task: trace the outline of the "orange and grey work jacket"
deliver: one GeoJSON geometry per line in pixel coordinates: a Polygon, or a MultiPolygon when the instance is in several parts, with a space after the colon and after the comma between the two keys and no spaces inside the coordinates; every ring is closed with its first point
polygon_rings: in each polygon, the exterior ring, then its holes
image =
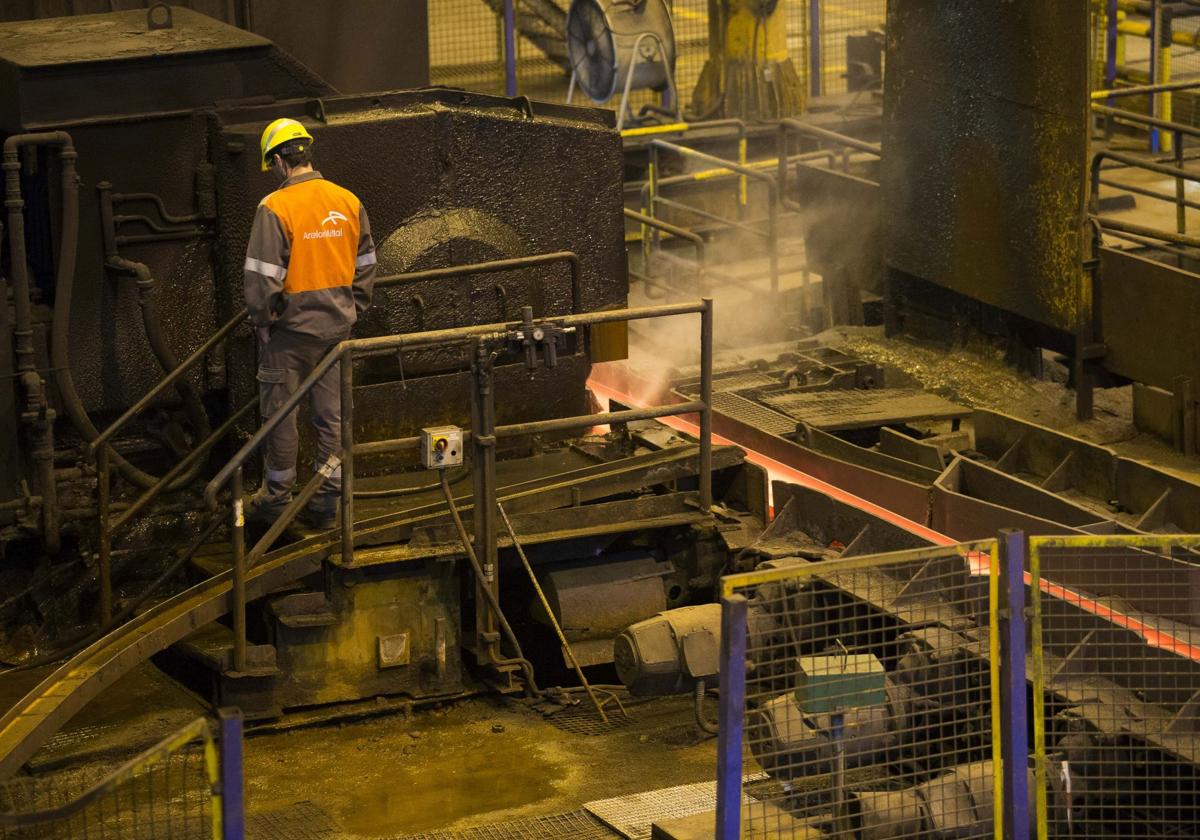
{"type": "Polygon", "coordinates": [[[318,171],[291,177],[279,188],[261,201],[253,223],[244,266],[244,292],[248,310],[255,327],[272,327],[327,340],[339,340],[347,336],[356,320],[370,304],[376,265],[376,255],[366,212],[356,195],[322,178],[318,171]]]}

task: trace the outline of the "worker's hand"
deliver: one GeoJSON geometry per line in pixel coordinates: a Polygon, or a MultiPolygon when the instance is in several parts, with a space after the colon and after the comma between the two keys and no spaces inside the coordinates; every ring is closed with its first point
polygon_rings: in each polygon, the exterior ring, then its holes
{"type": "Polygon", "coordinates": [[[270,335],[270,328],[266,326],[255,327],[255,332],[258,338],[260,345],[264,346],[268,343],[270,335]]]}

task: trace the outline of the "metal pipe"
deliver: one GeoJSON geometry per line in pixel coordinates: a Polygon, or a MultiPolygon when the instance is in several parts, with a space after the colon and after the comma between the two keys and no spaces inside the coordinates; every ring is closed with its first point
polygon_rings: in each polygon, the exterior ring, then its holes
{"type": "Polygon", "coordinates": [[[878,157],[882,156],[882,149],[881,145],[819,127],[791,118],[787,118],[780,121],[780,128],[788,130],[837,143],[842,146],[871,154],[878,157]]]}
{"type": "Polygon", "coordinates": [[[701,316],[701,389],[700,402],[702,406],[700,425],[700,499],[701,511],[710,514],[713,500],[712,491],[712,405],[713,349],[714,337],[713,302],[712,298],[704,298],[701,316]]]}
{"type": "MultiPolygon", "coordinates": [[[[1103,186],[1107,186],[1134,194],[1141,195],[1163,201],[1177,203],[1179,197],[1170,194],[1159,192],[1143,187],[1124,183],[1101,177],[1097,182],[1103,186]]],[[[1193,209],[1200,210],[1200,202],[1190,200],[1185,197],[1182,202],[1184,206],[1193,209]]],[[[1102,173],[1109,170],[1101,169],[1102,173]]]]}
{"type": "Polygon", "coordinates": [[[703,413],[704,403],[699,400],[685,403],[662,405],[620,411],[503,425],[495,428],[494,435],[498,440],[528,435],[570,430],[600,425],[609,425],[641,421],[670,416],[703,413]]]}
{"type": "MultiPolygon", "coordinates": [[[[714,168],[658,178],[657,184],[661,187],[683,184],[693,184],[711,180],[722,180],[728,178],[744,178],[741,174],[729,172],[723,168],[714,168]]],[[[836,165],[837,155],[830,150],[823,149],[788,156],[787,161],[790,164],[815,160],[825,160],[831,169],[836,165]]],[[[763,170],[779,166],[779,158],[775,157],[747,162],[745,165],[763,170]]],[[[631,181],[624,184],[623,191],[627,193],[644,192],[647,186],[647,181],[631,181]]]]}
{"type": "MultiPolygon", "coordinates": [[[[476,502],[473,509],[475,552],[484,574],[477,582],[477,590],[482,590],[489,601],[494,600],[498,603],[499,587],[498,550],[494,512],[496,489],[495,469],[496,449],[492,355],[481,338],[474,341],[473,386],[471,394],[474,495],[476,502]]],[[[501,658],[497,641],[491,641],[495,636],[495,617],[483,608],[483,601],[477,598],[476,625],[477,650],[487,650],[490,661],[495,662],[501,658]]]]}
{"type": "Polygon", "coordinates": [[[1193,137],[1200,137],[1200,127],[1192,126],[1126,110],[1093,103],[1091,107],[1093,112],[1116,119],[1123,119],[1135,123],[1159,128],[1193,137]]]}
{"type": "MultiPolygon", "coordinates": [[[[532,665],[525,657],[518,640],[502,610],[498,599],[491,589],[481,584],[480,588],[487,599],[505,635],[513,647],[516,657],[509,660],[500,660],[495,664],[504,664],[515,663],[521,667],[526,677],[526,690],[531,696],[540,697],[542,693],[537,686],[532,665]]],[[[477,580],[482,583],[484,574],[470,538],[461,519],[447,480],[445,470],[439,470],[440,486],[452,519],[477,580]]]]}
{"type": "Polygon", "coordinates": [[[96,449],[110,440],[123,426],[140,413],[200,361],[248,318],[248,311],[243,308],[194,351],[177,367],[169,373],[111,424],[98,434],[89,444],[87,449],[88,455],[93,457],[96,449]]]}
{"type": "Polygon", "coordinates": [[[569,264],[572,296],[572,313],[577,314],[582,310],[582,290],[579,259],[576,253],[569,251],[555,252],[418,271],[380,277],[375,280],[375,288],[386,288],[403,284],[473,275],[494,273],[561,262],[569,264]]]}
{"type": "Polygon", "coordinates": [[[765,183],[768,190],[768,255],[772,294],[778,292],[779,284],[778,257],[778,186],[773,176],[748,166],[728,161],[712,155],[665,141],[656,139],[651,141],[650,145],[653,155],[660,149],[727,168],[765,183]]]}
{"type": "Polygon", "coordinates": [[[702,236],[688,229],[662,221],[654,217],[628,208],[623,208],[625,217],[641,224],[686,240],[692,244],[696,251],[696,269],[698,285],[702,289],[707,290],[706,279],[706,261],[705,242],[702,236]]]}
{"type": "Polygon", "coordinates": [[[608,718],[601,703],[596,695],[576,657],[533,569],[517,536],[514,528],[501,502],[497,499],[496,506],[513,546],[548,617],[556,633],[565,654],[580,680],[581,684],[592,701],[603,722],[608,724],[608,718]]]}
{"type": "MultiPolygon", "coordinates": [[[[219,441],[223,439],[234,427],[258,406],[257,398],[248,402],[233,414],[166,474],[128,506],[112,523],[110,530],[114,533],[119,530],[169,487],[182,483],[175,480],[185,472],[190,472],[195,465],[202,463],[203,459],[219,441]]],[[[96,453],[105,452],[110,447],[101,447],[96,453]]]]}
{"type": "MultiPolygon", "coordinates": [[[[106,261],[115,269],[132,273],[136,278],[139,306],[142,311],[144,329],[153,354],[165,372],[173,371],[180,364],[162,332],[161,318],[157,307],[158,285],[147,264],[118,257],[114,257],[106,261]]],[[[199,438],[206,438],[212,432],[208,417],[198,393],[191,383],[184,378],[176,381],[176,389],[182,399],[199,438]]]]}
{"type": "Polygon", "coordinates": [[[174,215],[168,211],[161,197],[154,193],[146,192],[135,192],[137,193],[111,194],[112,203],[119,203],[141,201],[146,201],[154,204],[158,211],[160,216],[166,223],[179,225],[191,223],[199,221],[203,218],[199,212],[182,215],[174,215]]]}
{"type": "Polygon", "coordinates": [[[1102,90],[1092,91],[1091,96],[1092,101],[1108,100],[1122,97],[1148,95],[1163,92],[1175,92],[1196,89],[1200,89],[1200,81],[1192,80],[1150,85],[1141,85],[1125,87],[1119,87],[1102,90]]]}
{"type": "MultiPolygon", "coordinates": [[[[54,471],[54,412],[50,409],[42,378],[35,371],[32,323],[32,301],[25,244],[24,205],[20,182],[20,149],[27,146],[58,145],[61,164],[62,222],[56,286],[65,286],[68,302],[75,269],[79,226],[78,186],[75,171],[76,154],[70,135],[61,131],[13,135],[5,140],[3,151],[9,231],[10,269],[13,276],[15,364],[25,387],[27,413],[36,439],[34,452],[42,498],[43,531],[48,555],[57,554],[61,543],[58,494],[54,471]]],[[[55,352],[60,332],[58,294],[56,287],[55,318],[52,345],[53,367],[58,368],[60,363],[55,352]]],[[[64,371],[59,371],[60,390],[64,371]]],[[[64,374],[69,382],[69,369],[64,374]]]]}
{"type": "Polygon", "coordinates": [[[231,536],[233,559],[232,579],[234,650],[234,672],[244,673],[246,669],[246,562],[244,529],[243,470],[239,465],[234,474],[231,482],[232,506],[232,521],[231,536]]]}
{"type": "Polygon", "coordinates": [[[342,352],[340,359],[340,384],[342,482],[341,487],[341,540],[342,563],[346,566],[352,566],[354,561],[354,546],[353,527],[354,523],[353,502],[354,472],[354,448],[353,353],[348,349],[342,352]]]}
{"type": "MultiPolygon", "coordinates": [[[[1184,179],[1178,176],[1175,181],[1176,191],[1175,195],[1177,232],[1183,234],[1187,232],[1186,211],[1186,200],[1184,179]]],[[[1183,135],[1175,131],[1173,135],[1173,142],[1176,168],[1182,171],[1184,166],[1184,160],[1183,135]]]]}
{"type": "Polygon", "coordinates": [[[1103,150],[1094,154],[1091,163],[1091,194],[1090,209],[1093,214],[1099,213],[1099,188],[1101,168],[1104,160],[1112,160],[1132,167],[1178,179],[1200,182],[1200,173],[1193,173],[1181,168],[1155,162],[1137,156],[1115,151],[1103,150]]]}
{"type": "MultiPolygon", "coordinates": [[[[404,438],[364,443],[356,443],[353,451],[356,456],[368,456],[405,451],[411,451],[419,449],[421,438],[414,436],[404,438]]],[[[468,433],[464,432],[464,445],[467,441],[468,433]]]]}
{"type": "MultiPolygon", "coordinates": [[[[8,220],[10,266],[13,282],[14,316],[14,332],[17,360],[17,370],[33,370],[32,317],[31,294],[25,245],[24,204],[20,182],[20,148],[41,145],[55,145],[60,147],[64,155],[69,148],[73,173],[74,149],[70,135],[61,131],[12,135],[5,140],[3,147],[3,167],[6,183],[6,205],[8,220]]],[[[75,243],[71,243],[71,250],[62,255],[72,257],[72,272],[75,243]]],[[[64,234],[68,222],[64,195],[64,234]]],[[[77,204],[75,226],[77,231],[77,204]]]]}
{"type": "Polygon", "coordinates": [[[333,472],[340,466],[340,454],[334,453],[329,456],[326,461],[309,479],[299,493],[292,499],[284,510],[271,525],[266,532],[246,555],[247,568],[253,568],[296,518],[299,512],[303,509],[333,472]]]}
{"type": "Polygon", "coordinates": [[[769,231],[763,231],[755,223],[729,219],[706,210],[671,199],[660,196],[653,198],[652,206],[661,206],[674,209],[693,214],[698,217],[761,237],[769,238],[769,231]]]}
{"type": "Polygon", "coordinates": [[[1200,248],[1200,237],[1163,231],[1106,217],[1094,215],[1090,216],[1099,223],[1102,229],[1107,229],[1141,236],[1195,248],[1200,248]]]}
{"type": "Polygon", "coordinates": [[[1103,232],[1116,238],[1186,259],[1197,259],[1198,255],[1160,242],[1153,239],[1110,229],[1104,229],[1103,232]]]}
{"type": "Polygon", "coordinates": [[[112,608],[111,551],[110,494],[111,483],[109,465],[109,447],[102,447],[98,452],[96,458],[98,499],[99,545],[98,573],[100,580],[100,610],[101,624],[105,625],[111,620],[112,608]]]}
{"type": "Polygon", "coordinates": [[[702,130],[709,130],[721,128],[736,128],[739,137],[744,137],[746,133],[746,123],[742,120],[734,118],[724,118],[720,119],[690,122],[682,121],[663,125],[640,127],[625,129],[620,132],[622,139],[650,136],[662,134],[679,134],[702,130]]]}

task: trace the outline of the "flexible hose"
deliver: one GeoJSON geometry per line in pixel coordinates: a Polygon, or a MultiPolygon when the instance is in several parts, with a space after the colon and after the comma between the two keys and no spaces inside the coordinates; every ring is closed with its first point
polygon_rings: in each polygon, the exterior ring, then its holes
{"type": "MultiPolygon", "coordinates": [[[[55,380],[64,406],[74,426],[86,440],[94,440],[99,434],[87,413],[75,387],[70,367],[69,330],[75,273],[79,224],[79,198],[75,162],[76,156],[70,136],[65,134],[56,140],[61,144],[62,174],[62,233],[54,300],[51,354],[55,380]]],[[[131,481],[145,488],[152,487],[158,479],[135,467],[113,450],[110,456],[112,465],[131,481]]]]}
{"type": "MultiPolygon", "coordinates": [[[[173,373],[179,366],[179,362],[163,335],[162,324],[157,304],[158,286],[148,267],[143,263],[118,257],[109,260],[114,266],[135,273],[139,293],[139,305],[142,310],[144,329],[152,351],[165,373],[173,373]]],[[[206,438],[212,432],[207,413],[193,384],[185,378],[179,380],[175,385],[199,439],[206,438]]]]}
{"type": "Polygon", "coordinates": [[[711,735],[719,734],[719,726],[710,723],[705,717],[703,710],[703,702],[706,692],[706,686],[704,680],[698,680],[695,687],[694,699],[695,701],[694,706],[695,720],[699,728],[704,732],[711,735]]]}
{"type": "Polygon", "coordinates": [[[450,485],[444,470],[439,470],[439,484],[466,554],[482,591],[516,654],[514,658],[496,664],[514,663],[520,666],[526,677],[526,692],[536,698],[541,698],[541,692],[536,683],[532,664],[525,658],[519,642],[501,608],[498,598],[488,585],[471,540],[462,521],[450,490],[450,485]]]}

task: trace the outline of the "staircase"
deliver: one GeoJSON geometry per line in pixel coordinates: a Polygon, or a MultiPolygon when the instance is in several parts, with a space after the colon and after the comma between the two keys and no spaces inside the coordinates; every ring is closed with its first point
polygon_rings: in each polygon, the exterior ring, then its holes
{"type": "MultiPolygon", "coordinates": [[[[569,64],[564,36],[567,13],[563,7],[568,0],[513,0],[515,9],[516,25],[519,34],[535,46],[548,59],[569,72],[569,64]]],[[[505,0],[482,0],[499,16],[503,16],[505,0]]]]}

